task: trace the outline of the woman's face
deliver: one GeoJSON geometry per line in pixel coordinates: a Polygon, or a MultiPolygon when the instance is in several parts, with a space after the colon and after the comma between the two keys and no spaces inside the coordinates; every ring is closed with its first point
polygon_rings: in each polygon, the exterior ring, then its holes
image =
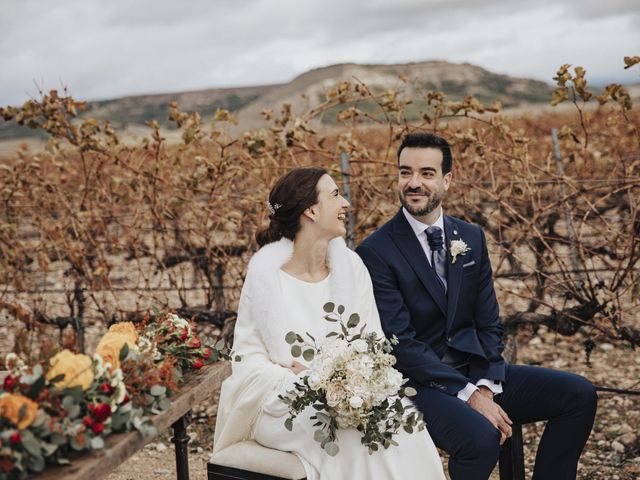
{"type": "Polygon", "coordinates": [[[334,238],[340,236],[344,236],[346,233],[345,223],[347,211],[349,207],[349,203],[340,195],[338,187],[332,178],[327,173],[320,178],[317,185],[318,195],[318,199],[317,203],[309,208],[313,217],[315,227],[329,238],[334,238]]]}

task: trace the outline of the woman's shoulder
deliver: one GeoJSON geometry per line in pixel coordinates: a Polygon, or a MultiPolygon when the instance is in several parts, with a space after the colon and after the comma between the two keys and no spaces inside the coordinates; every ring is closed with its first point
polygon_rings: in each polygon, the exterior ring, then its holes
{"type": "Polygon", "coordinates": [[[348,268],[358,274],[367,271],[365,266],[360,256],[354,251],[349,248],[343,238],[339,237],[331,241],[330,250],[330,263],[332,267],[338,266],[344,268],[348,268]]]}

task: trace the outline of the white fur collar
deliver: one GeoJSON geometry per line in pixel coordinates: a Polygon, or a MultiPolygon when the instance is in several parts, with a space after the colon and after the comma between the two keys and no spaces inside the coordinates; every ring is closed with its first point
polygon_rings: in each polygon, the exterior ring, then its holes
{"type": "MultiPolygon", "coordinates": [[[[284,341],[284,337],[288,331],[295,330],[295,326],[291,324],[289,315],[286,311],[282,311],[283,297],[287,293],[282,291],[278,273],[280,269],[293,255],[293,242],[283,237],[281,240],[265,245],[253,256],[249,263],[245,285],[249,290],[252,301],[252,320],[256,322],[262,338],[274,361],[288,367],[292,362],[289,345],[284,341]]],[[[332,299],[336,304],[349,305],[353,299],[354,290],[353,261],[350,256],[355,254],[349,250],[342,238],[338,237],[329,243],[328,252],[328,261],[331,274],[329,281],[332,299]]]]}

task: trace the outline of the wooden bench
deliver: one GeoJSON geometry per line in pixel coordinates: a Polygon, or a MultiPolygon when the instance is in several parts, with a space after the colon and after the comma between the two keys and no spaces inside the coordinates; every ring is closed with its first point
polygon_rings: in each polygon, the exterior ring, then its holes
{"type": "MultiPolygon", "coordinates": [[[[303,466],[294,454],[264,447],[253,441],[248,441],[230,446],[211,456],[207,466],[208,480],[302,480],[306,478],[303,466]]],[[[499,462],[500,480],[524,480],[524,462],[522,436],[522,429],[521,425],[514,425],[513,430],[513,436],[503,445],[499,462]]]]}

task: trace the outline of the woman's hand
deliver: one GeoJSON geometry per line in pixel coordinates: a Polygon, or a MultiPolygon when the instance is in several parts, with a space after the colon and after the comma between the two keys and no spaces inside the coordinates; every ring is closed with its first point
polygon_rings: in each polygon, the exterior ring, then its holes
{"type": "Polygon", "coordinates": [[[292,366],[288,367],[293,373],[297,375],[301,372],[307,369],[308,367],[294,360],[292,366]]]}

